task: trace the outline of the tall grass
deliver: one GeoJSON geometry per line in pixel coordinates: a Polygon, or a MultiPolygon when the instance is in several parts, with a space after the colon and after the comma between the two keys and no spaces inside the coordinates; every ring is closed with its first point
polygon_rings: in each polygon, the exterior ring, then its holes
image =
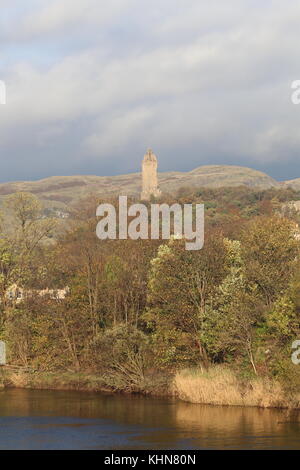
{"type": "Polygon", "coordinates": [[[260,378],[251,379],[246,382],[239,379],[234,372],[223,366],[216,366],[203,373],[199,369],[189,370],[184,370],[177,373],[174,379],[174,390],[176,395],[181,399],[187,402],[215,405],[256,406],[265,408],[272,407],[284,407],[299,406],[300,400],[300,396],[296,397],[292,404],[279,383],[273,380],[260,378]]]}

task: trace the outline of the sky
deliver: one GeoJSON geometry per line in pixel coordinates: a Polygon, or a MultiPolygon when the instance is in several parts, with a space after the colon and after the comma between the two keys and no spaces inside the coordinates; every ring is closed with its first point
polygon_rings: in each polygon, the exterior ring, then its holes
{"type": "Polygon", "coordinates": [[[6,104],[0,106],[0,181],[33,180],[50,176],[83,174],[112,175],[140,171],[141,161],[147,148],[151,146],[158,157],[160,171],[189,171],[201,165],[225,164],[246,166],[262,170],[279,180],[300,178],[300,106],[291,102],[291,83],[300,78],[300,0],[225,0],[109,0],[0,0],[0,80],[6,83],[6,104]]]}

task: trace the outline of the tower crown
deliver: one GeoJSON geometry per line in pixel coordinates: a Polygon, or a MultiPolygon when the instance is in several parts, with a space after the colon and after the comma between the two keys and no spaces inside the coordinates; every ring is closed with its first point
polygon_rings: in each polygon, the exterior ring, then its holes
{"type": "Polygon", "coordinates": [[[144,162],[153,162],[157,163],[157,158],[153,152],[152,149],[148,149],[144,157],[144,162]]]}

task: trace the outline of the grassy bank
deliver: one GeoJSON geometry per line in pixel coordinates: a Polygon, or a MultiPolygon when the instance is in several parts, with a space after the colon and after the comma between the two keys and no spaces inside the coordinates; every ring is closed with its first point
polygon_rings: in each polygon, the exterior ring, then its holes
{"type": "Polygon", "coordinates": [[[59,373],[43,372],[36,372],[14,371],[5,370],[2,374],[2,382],[5,387],[25,388],[34,389],[72,390],[93,391],[106,391],[104,383],[101,376],[92,375],[80,373],[66,372],[59,373]]]}
{"type": "Polygon", "coordinates": [[[198,369],[190,369],[178,372],[175,376],[173,384],[176,395],[182,400],[193,403],[214,405],[251,406],[266,408],[272,407],[281,408],[300,408],[300,392],[297,394],[291,394],[277,381],[270,379],[257,377],[252,379],[243,380],[236,375],[233,371],[221,366],[216,366],[206,372],[202,372],[198,369]]]}
{"type": "Polygon", "coordinates": [[[71,390],[95,392],[122,393],[133,394],[137,393],[140,394],[158,396],[169,396],[173,393],[170,384],[170,377],[166,375],[162,375],[158,374],[149,376],[142,382],[129,384],[122,381],[114,376],[80,372],[60,372],[18,371],[14,371],[7,369],[2,369],[0,377],[0,388],[10,388],[8,387],[48,390],[71,390]]]}
{"type": "Polygon", "coordinates": [[[110,376],[83,373],[67,372],[38,372],[2,370],[0,378],[0,387],[10,387],[34,389],[61,390],[74,390],[78,391],[139,394],[158,396],[172,396],[184,401],[192,403],[225,406],[246,406],[266,408],[287,408],[300,409],[300,394],[290,393],[277,381],[260,377],[244,380],[240,378],[234,371],[222,366],[216,366],[203,373],[198,369],[189,369],[178,372],[172,377],[165,375],[152,375],[142,384],[129,387],[121,384],[117,385],[110,376]]]}

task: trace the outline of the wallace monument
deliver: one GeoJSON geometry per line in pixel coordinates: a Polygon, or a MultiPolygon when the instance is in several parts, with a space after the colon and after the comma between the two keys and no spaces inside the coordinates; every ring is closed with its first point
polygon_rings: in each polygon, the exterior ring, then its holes
{"type": "Polygon", "coordinates": [[[157,158],[151,149],[148,149],[144,157],[142,164],[142,188],[141,199],[146,201],[151,199],[151,196],[158,197],[162,194],[158,187],[157,168],[158,164],[157,163],[157,158]]]}

